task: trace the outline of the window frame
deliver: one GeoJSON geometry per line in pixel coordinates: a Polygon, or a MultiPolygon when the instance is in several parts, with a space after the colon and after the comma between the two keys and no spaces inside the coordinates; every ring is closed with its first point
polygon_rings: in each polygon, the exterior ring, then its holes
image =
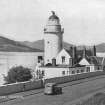
{"type": "Polygon", "coordinates": [[[65,56],[61,56],[62,64],[66,63],[65,62],[65,58],[67,58],[65,56]]]}

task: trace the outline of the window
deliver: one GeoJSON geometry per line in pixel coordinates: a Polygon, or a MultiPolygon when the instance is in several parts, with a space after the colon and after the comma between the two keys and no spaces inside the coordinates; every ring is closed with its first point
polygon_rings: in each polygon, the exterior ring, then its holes
{"type": "Polygon", "coordinates": [[[62,56],[62,64],[65,63],[65,56],[62,56]]]}
{"type": "Polygon", "coordinates": [[[46,75],[45,74],[44,70],[42,70],[42,76],[46,75]]]}
{"type": "Polygon", "coordinates": [[[62,71],[62,75],[65,75],[65,71],[62,71]]]}
{"type": "Polygon", "coordinates": [[[42,56],[38,56],[38,62],[39,64],[41,60],[42,62],[43,58],[42,56]]]}
{"type": "Polygon", "coordinates": [[[44,32],[45,31],[48,29],[44,28],[44,32]]]}
{"type": "Polygon", "coordinates": [[[47,62],[49,62],[49,59],[47,59],[47,62]]]}
{"type": "Polygon", "coordinates": [[[51,42],[47,41],[48,44],[51,42]]]}
{"type": "Polygon", "coordinates": [[[67,73],[68,74],[70,74],[68,70],[67,73]]]}
{"type": "Polygon", "coordinates": [[[71,74],[71,70],[69,70],[69,74],[71,74]]]}
{"type": "Polygon", "coordinates": [[[99,65],[97,69],[100,70],[100,69],[99,65]]]}
{"type": "Polygon", "coordinates": [[[84,72],[83,68],[82,70],[81,68],[81,72],[84,72]]]}
{"type": "Polygon", "coordinates": [[[86,67],[86,72],[90,72],[90,67],[86,67]]]}
{"type": "Polygon", "coordinates": [[[72,74],[75,74],[75,71],[72,71],[72,74]]]}
{"type": "Polygon", "coordinates": [[[81,71],[77,70],[77,74],[78,73],[81,71]]]}

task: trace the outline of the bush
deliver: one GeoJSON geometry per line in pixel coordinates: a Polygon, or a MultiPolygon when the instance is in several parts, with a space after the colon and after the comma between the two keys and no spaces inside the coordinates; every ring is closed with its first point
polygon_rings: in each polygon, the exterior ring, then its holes
{"type": "Polygon", "coordinates": [[[30,80],[32,78],[31,69],[20,66],[16,67],[14,67],[9,70],[7,76],[4,76],[4,80],[6,81],[6,84],[20,82],[22,82],[30,80]]]}

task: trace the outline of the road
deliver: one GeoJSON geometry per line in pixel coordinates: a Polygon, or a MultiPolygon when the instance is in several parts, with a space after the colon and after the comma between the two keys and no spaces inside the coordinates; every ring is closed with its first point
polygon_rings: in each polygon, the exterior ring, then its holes
{"type": "Polygon", "coordinates": [[[12,100],[2,103],[0,103],[0,105],[71,105],[66,103],[70,103],[72,101],[84,96],[88,94],[90,94],[97,91],[105,88],[105,76],[102,76],[102,77],[95,79],[91,80],[91,79],[86,82],[80,83],[81,84],[72,85],[71,87],[71,83],[66,83],[61,85],[63,88],[63,94],[61,95],[44,95],[43,92],[37,93],[39,94],[35,94],[22,98],[18,98],[14,100],[12,100]]]}

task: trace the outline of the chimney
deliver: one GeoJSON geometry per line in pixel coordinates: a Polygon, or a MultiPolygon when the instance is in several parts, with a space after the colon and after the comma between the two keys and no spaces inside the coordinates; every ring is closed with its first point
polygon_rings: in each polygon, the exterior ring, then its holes
{"type": "Polygon", "coordinates": [[[69,66],[72,67],[73,67],[74,64],[73,59],[74,58],[69,58],[69,66]]]}
{"type": "Polygon", "coordinates": [[[76,47],[73,47],[72,53],[72,57],[75,58],[76,58],[76,47]]]}
{"type": "Polygon", "coordinates": [[[83,53],[83,58],[87,57],[86,56],[86,48],[84,46],[83,53]]]}
{"type": "Polygon", "coordinates": [[[93,49],[92,53],[94,57],[95,55],[96,57],[96,48],[94,44],[93,49]]]}
{"type": "Polygon", "coordinates": [[[56,59],[54,57],[52,60],[52,66],[56,66],[56,59]]]}
{"type": "Polygon", "coordinates": [[[72,54],[72,58],[74,63],[76,63],[76,47],[77,46],[73,47],[72,54]]]}
{"type": "Polygon", "coordinates": [[[69,54],[72,56],[73,47],[71,46],[69,50],[69,54]]]}

